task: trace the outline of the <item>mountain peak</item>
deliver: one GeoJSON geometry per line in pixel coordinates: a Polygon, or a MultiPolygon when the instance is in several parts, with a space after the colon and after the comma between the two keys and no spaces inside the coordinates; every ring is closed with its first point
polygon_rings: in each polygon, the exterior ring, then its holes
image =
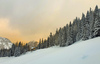
{"type": "Polygon", "coordinates": [[[6,38],[2,37],[0,37],[0,49],[8,49],[12,47],[12,44],[10,40],[6,38]]]}

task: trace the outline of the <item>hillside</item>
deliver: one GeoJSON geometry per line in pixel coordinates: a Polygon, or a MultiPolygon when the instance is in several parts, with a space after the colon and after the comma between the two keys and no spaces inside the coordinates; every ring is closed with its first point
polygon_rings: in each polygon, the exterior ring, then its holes
{"type": "Polygon", "coordinates": [[[19,57],[1,57],[0,60],[0,64],[100,64],[100,37],[98,37],[96,38],[84,41],[80,41],[75,43],[72,45],[65,47],[60,47],[56,46],[48,48],[37,50],[32,52],[28,52],[28,53],[19,57]]]}

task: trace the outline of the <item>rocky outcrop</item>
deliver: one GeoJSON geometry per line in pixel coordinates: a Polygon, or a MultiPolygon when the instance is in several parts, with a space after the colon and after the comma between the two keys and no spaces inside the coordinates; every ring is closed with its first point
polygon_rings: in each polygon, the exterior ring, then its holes
{"type": "Polygon", "coordinates": [[[37,42],[33,41],[29,41],[31,42],[27,43],[29,46],[30,50],[34,50],[37,45],[37,42]]]}

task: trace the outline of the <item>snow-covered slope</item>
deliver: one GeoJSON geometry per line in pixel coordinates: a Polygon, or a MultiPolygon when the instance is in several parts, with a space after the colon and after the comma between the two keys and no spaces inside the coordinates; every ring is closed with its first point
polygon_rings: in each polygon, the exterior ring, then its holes
{"type": "Polygon", "coordinates": [[[66,47],[59,47],[55,46],[50,48],[38,50],[37,51],[29,52],[26,54],[19,57],[9,57],[11,58],[7,57],[3,58],[1,56],[0,60],[0,64],[100,64],[100,37],[99,37],[85,41],[77,42],[74,44],[70,46],[66,47]]]}
{"type": "Polygon", "coordinates": [[[10,40],[6,38],[0,37],[0,49],[7,49],[11,48],[12,44],[10,40]]]}

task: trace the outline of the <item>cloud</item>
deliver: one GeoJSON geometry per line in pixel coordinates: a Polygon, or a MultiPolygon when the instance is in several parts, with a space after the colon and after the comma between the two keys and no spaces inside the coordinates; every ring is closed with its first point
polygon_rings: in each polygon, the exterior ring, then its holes
{"type": "Polygon", "coordinates": [[[9,22],[10,20],[6,18],[0,18],[0,36],[3,37],[9,38],[10,40],[14,42],[19,41],[17,40],[21,38],[19,37],[20,35],[20,31],[17,29],[12,29],[9,24],[9,22]]]}
{"type": "Polygon", "coordinates": [[[47,37],[51,31],[52,32],[54,33],[56,29],[57,28],[65,26],[65,25],[70,22],[68,21],[73,21],[73,20],[76,16],[81,17],[82,12],[85,13],[86,13],[87,10],[89,10],[90,6],[93,10],[95,6],[95,5],[99,5],[100,7],[100,1],[98,0],[87,0],[89,1],[85,0],[0,0],[0,21],[1,25],[0,29],[1,33],[0,31],[1,36],[7,37],[11,39],[14,42],[18,40],[25,41],[23,42],[27,41],[26,42],[33,40],[37,40],[41,38],[47,38],[47,37]]]}

